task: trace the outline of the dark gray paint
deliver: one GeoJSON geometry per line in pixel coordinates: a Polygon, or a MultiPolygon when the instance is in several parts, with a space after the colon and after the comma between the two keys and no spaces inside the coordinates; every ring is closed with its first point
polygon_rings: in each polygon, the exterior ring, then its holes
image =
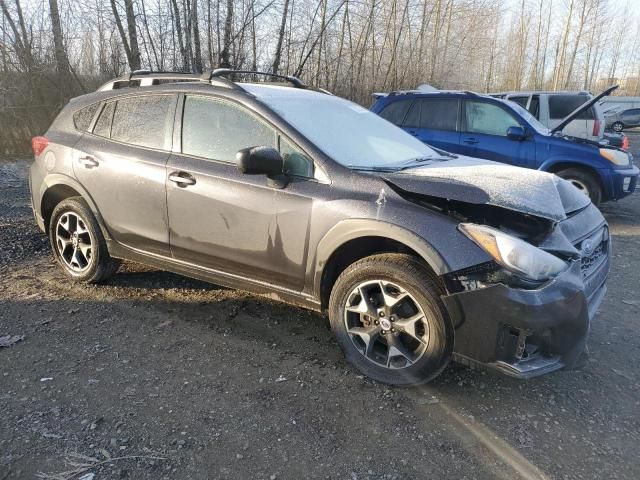
{"type": "MultiPolygon", "coordinates": [[[[405,175],[380,175],[353,171],[334,162],[280,117],[247,92],[196,83],[185,83],[96,93],[77,98],[66,107],[46,134],[52,143],[31,167],[32,198],[37,222],[45,230],[43,198],[63,185],[72,188],[88,201],[107,237],[110,252],[116,257],[127,258],[235,288],[241,288],[314,309],[322,309],[322,278],[334,252],[349,241],[367,236],[393,240],[421,257],[439,277],[488,262],[490,257],[458,230],[459,215],[456,211],[444,212],[408,200],[407,195],[455,199],[459,204],[487,206],[500,209],[482,187],[483,178],[472,184],[436,178],[405,175]],[[311,179],[294,179],[283,189],[270,188],[264,176],[242,175],[233,165],[180,154],[180,114],[185,92],[221,97],[248,108],[301,148],[327,175],[329,183],[311,179]],[[71,120],[73,112],[91,103],[133,95],[161,93],[176,94],[177,110],[171,152],[133,147],[76,131],[71,120]],[[186,172],[196,180],[194,185],[180,186],[167,179],[175,172],[186,172]],[[77,159],[89,155],[99,162],[96,168],[83,169],[77,159]],[[52,166],[45,161],[50,151],[55,158],[52,166]]],[[[456,352],[463,358],[490,364],[500,360],[494,350],[495,339],[486,337],[486,332],[499,330],[501,323],[513,318],[512,302],[499,303],[501,296],[520,298],[524,311],[528,302],[537,305],[535,313],[553,324],[581,298],[587,302],[581,277],[575,267],[542,290],[523,292],[505,285],[447,294],[444,299],[456,330],[456,352]],[[488,348],[479,353],[464,347],[481,340],[488,348]],[[479,313],[489,308],[491,319],[478,319],[479,313]]],[[[554,225],[543,246],[551,251],[574,254],[576,241],[605,222],[595,207],[584,208],[566,220],[557,216],[544,219],[554,225]]],[[[558,194],[567,214],[585,203],[561,184],[558,194]]],[[[592,314],[586,307],[574,311],[576,332],[584,332],[592,314]]],[[[527,218],[533,211],[511,203],[508,208],[527,218]]],[[[579,350],[582,333],[563,352],[579,350]]]]}

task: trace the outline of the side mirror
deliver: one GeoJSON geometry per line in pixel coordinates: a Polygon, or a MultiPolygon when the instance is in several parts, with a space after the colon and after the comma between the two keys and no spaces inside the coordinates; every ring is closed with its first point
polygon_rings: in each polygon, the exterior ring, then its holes
{"type": "Polygon", "coordinates": [[[284,174],[284,162],[279,152],[275,148],[263,146],[255,146],[246,148],[238,151],[236,155],[236,163],[238,170],[244,174],[262,174],[267,176],[268,180],[268,185],[275,188],[284,188],[287,184],[287,178],[284,174]]]}
{"type": "Polygon", "coordinates": [[[507,133],[506,135],[508,139],[519,141],[525,140],[527,137],[526,132],[524,128],[520,126],[512,126],[507,129],[507,133]]]}

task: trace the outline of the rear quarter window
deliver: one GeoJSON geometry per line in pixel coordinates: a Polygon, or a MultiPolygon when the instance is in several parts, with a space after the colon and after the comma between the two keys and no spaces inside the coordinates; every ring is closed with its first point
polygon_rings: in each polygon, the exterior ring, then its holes
{"type": "Polygon", "coordinates": [[[399,100],[391,103],[382,110],[379,115],[383,118],[394,124],[399,126],[402,125],[403,121],[410,106],[411,106],[412,100],[399,100]]]}
{"type": "MultiPolygon", "coordinates": [[[[549,95],[549,115],[551,119],[563,119],[581,105],[588,101],[589,97],[586,95],[549,95]]],[[[576,117],[577,119],[588,120],[593,120],[595,117],[595,113],[592,107],[576,117]]]]}
{"type": "Polygon", "coordinates": [[[96,103],[81,109],[74,113],[73,118],[74,125],[77,130],[83,131],[87,131],[89,128],[92,120],[100,104],[96,103]]]}

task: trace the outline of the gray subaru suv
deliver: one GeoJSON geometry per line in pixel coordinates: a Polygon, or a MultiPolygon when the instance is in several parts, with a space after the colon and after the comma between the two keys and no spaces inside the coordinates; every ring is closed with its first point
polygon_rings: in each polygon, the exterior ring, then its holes
{"type": "Polygon", "coordinates": [[[126,259],[328,313],[331,327],[348,360],[370,378],[392,384],[413,384],[433,380],[452,359],[472,367],[492,368],[514,377],[525,378],[583,363],[590,322],[605,293],[610,259],[610,240],[605,220],[589,199],[567,182],[551,174],[454,155],[431,148],[365,108],[322,91],[311,90],[295,77],[275,77],[279,82],[234,82],[247,72],[215,70],[202,76],[137,72],[110,82],[96,92],[71,100],[43,136],[32,139],[35,160],[29,173],[34,216],[41,230],[47,233],[63,274],[77,281],[95,283],[109,279],[126,259]]]}

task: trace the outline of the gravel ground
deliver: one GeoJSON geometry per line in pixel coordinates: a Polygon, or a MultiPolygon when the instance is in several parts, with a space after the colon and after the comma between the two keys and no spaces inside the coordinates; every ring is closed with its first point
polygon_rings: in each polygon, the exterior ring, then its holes
{"type": "MultiPolygon", "coordinates": [[[[23,478],[88,478],[179,479],[234,478],[276,479],[303,478],[362,479],[450,478],[455,479],[531,479],[640,478],[640,343],[639,339],[640,195],[604,206],[616,247],[608,294],[592,325],[589,362],[581,371],[563,371],[525,382],[451,365],[436,381],[422,388],[390,388],[367,380],[347,366],[321,315],[129,263],[105,286],[82,286],[68,282],[53,263],[46,238],[35,227],[29,206],[25,177],[28,161],[0,161],[0,334],[25,336],[10,348],[0,348],[0,480],[23,478]]],[[[631,135],[635,151],[640,150],[640,133],[631,135]]]]}

